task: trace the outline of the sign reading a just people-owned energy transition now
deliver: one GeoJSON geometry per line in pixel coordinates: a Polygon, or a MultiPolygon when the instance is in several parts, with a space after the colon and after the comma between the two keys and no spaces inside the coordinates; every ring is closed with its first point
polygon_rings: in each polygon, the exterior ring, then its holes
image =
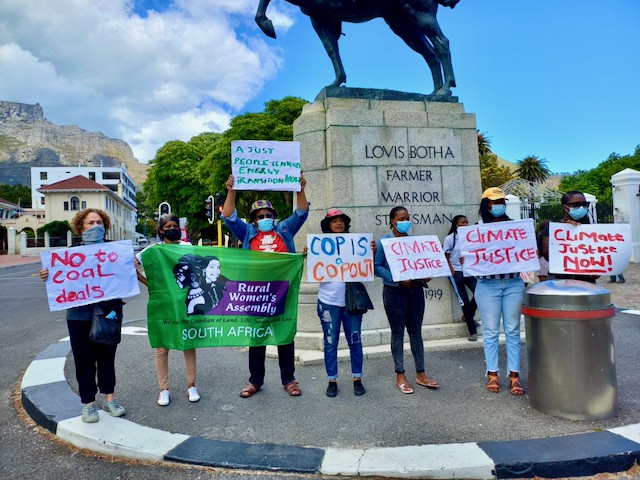
{"type": "Polygon", "coordinates": [[[148,312],[148,330],[151,346],[182,350],[196,348],[222,346],[254,346],[287,344],[293,341],[296,332],[298,296],[304,260],[303,254],[271,253],[229,248],[182,245],[157,244],[142,252],[142,260],[147,276],[149,293],[148,312]]]}
{"type": "Polygon", "coordinates": [[[231,164],[235,190],[301,191],[300,181],[301,168],[300,157],[300,142],[241,140],[232,142],[231,149],[231,164]]]}
{"type": "Polygon", "coordinates": [[[112,299],[130,297],[140,293],[134,265],[134,254],[132,241],[108,242],[56,250],[41,253],[41,266],[49,271],[46,285],[49,307],[52,312],[112,299]]]}

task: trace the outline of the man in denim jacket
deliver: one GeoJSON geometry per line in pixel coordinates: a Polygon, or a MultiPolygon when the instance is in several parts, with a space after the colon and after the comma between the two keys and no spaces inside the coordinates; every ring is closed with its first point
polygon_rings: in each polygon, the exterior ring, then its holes
{"type": "MultiPolygon", "coordinates": [[[[229,230],[242,242],[243,248],[258,251],[289,253],[295,253],[294,237],[307,218],[309,207],[306,197],[305,190],[306,182],[304,177],[300,177],[301,190],[297,195],[297,208],[291,216],[275,224],[274,220],[279,215],[268,200],[259,200],[253,203],[250,213],[250,222],[248,223],[239,218],[235,209],[236,195],[233,176],[229,176],[226,183],[227,193],[221,216],[229,230]]],[[[249,365],[250,375],[249,382],[239,394],[244,398],[249,398],[259,391],[264,382],[266,346],[258,346],[249,348],[249,365]]],[[[295,368],[294,363],[294,342],[286,345],[278,345],[278,353],[282,384],[290,396],[298,396],[302,393],[294,377],[295,368]]]]}

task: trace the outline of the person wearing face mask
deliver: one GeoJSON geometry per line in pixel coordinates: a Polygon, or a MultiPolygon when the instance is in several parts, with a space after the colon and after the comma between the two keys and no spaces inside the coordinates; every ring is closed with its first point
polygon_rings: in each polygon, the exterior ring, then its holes
{"type": "MultiPolygon", "coordinates": [[[[524,395],[525,391],[520,381],[520,359],[521,343],[520,336],[521,316],[520,309],[524,297],[525,285],[519,273],[509,273],[482,276],[478,276],[474,298],[481,315],[483,324],[483,338],[487,377],[488,381],[486,388],[490,393],[499,393],[500,389],[498,373],[498,351],[500,326],[501,318],[506,339],[507,361],[507,367],[509,371],[510,393],[517,396],[524,395]]],[[[512,220],[506,215],[506,197],[503,191],[497,187],[491,187],[483,192],[479,212],[481,219],[481,223],[492,223],[512,220]]]]}
{"type": "MultiPolygon", "coordinates": [[[[568,223],[577,226],[584,224],[590,224],[589,215],[589,203],[586,199],[583,192],[577,191],[570,191],[561,196],[561,203],[563,211],[563,218],[559,221],[562,223],[568,223]]],[[[595,284],[598,276],[567,274],[553,274],[549,273],[548,279],[569,279],[580,280],[595,284]]],[[[549,232],[550,234],[549,224],[539,232],[542,251],[547,253],[546,261],[548,261],[549,232]]]]}
{"type": "MultiPolygon", "coordinates": [[[[84,423],[94,423],[99,421],[99,409],[95,402],[96,392],[100,391],[104,396],[102,408],[112,416],[119,417],[125,414],[125,408],[114,399],[114,392],[116,383],[115,370],[115,357],[117,345],[109,345],[92,342],[89,338],[94,308],[93,304],[69,308],[65,311],[80,398],[84,405],[81,418],[84,423]]],[[[73,232],[82,236],[82,244],[87,245],[105,242],[105,233],[110,227],[110,219],[106,212],[100,209],[90,208],[78,212],[72,220],[71,225],[73,232]]],[[[40,269],[40,277],[45,282],[48,277],[48,269],[40,269]]]]}
{"type": "MultiPolygon", "coordinates": [[[[425,299],[423,289],[431,279],[427,278],[420,280],[409,280],[394,282],[380,238],[377,243],[374,264],[374,274],[383,280],[383,303],[391,331],[391,349],[396,376],[396,386],[404,394],[413,394],[413,389],[406,376],[404,366],[404,334],[405,328],[408,334],[416,371],[415,381],[419,385],[434,389],[439,388],[438,382],[428,377],[425,372],[424,349],[422,333],[422,328],[425,305],[425,299]]],[[[403,206],[397,206],[392,209],[389,216],[391,233],[382,238],[389,238],[407,236],[412,226],[409,212],[403,206]]]]}
{"type": "MultiPolygon", "coordinates": [[[[239,218],[236,209],[236,193],[233,176],[230,174],[226,183],[227,193],[221,216],[229,230],[242,242],[242,248],[258,251],[288,253],[295,253],[294,237],[308,217],[309,204],[305,192],[306,181],[301,174],[300,180],[301,189],[297,196],[297,207],[291,216],[275,224],[278,213],[268,200],[259,200],[253,203],[250,210],[248,223],[239,218]]],[[[240,391],[240,396],[244,398],[250,398],[259,391],[264,383],[266,347],[262,346],[249,347],[249,368],[250,372],[249,383],[240,391]]],[[[294,341],[286,345],[278,345],[278,354],[282,385],[290,396],[300,396],[302,393],[294,376],[295,368],[294,341]]]]}
{"type": "MultiPolygon", "coordinates": [[[[155,363],[158,382],[160,390],[159,396],[157,402],[159,406],[168,406],[170,402],[169,367],[169,349],[158,347],[155,350],[155,363]]],[[[158,222],[157,233],[163,244],[169,244],[190,245],[190,243],[181,240],[182,234],[179,226],[180,222],[178,217],[174,214],[168,214],[161,216],[158,222]]],[[[183,352],[187,377],[187,397],[190,402],[196,402],[200,400],[200,396],[195,384],[196,380],[196,349],[190,349],[183,352]]],[[[137,253],[135,264],[139,281],[147,286],[147,281],[142,262],[142,253],[149,248],[155,248],[154,244],[137,253]]]]}

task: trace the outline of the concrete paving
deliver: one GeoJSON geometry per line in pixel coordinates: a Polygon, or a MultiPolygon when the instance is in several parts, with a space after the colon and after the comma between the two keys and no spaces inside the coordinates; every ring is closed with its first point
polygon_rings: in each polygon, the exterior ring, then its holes
{"type": "MultiPolygon", "coordinates": [[[[183,361],[180,352],[170,353],[172,400],[168,407],[158,407],[153,353],[148,343],[144,314],[145,298],[136,298],[127,304],[124,338],[116,358],[118,399],[127,409],[126,418],[113,418],[101,410],[98,424],[83,424],[80,419],[81,404],[77,394],[68,339],[63,339],[42,351],[25,372],[22,384],[23,407],[39,424],[73,445],[122,457],[223,467],[288,472],[414,478],[515,478],[580,476],[627,470],[640,458],[640,377],[636,374],[640,358],[637,340],[640,331],[637,301],[637,264],[625,272],[628,284],[612,285],[612,299],[620,308],[613,321],[618,385],[618,416],[602,421],[576,421],[552,417],[530,407],[528,397],[510,396],[504,377],[500,394],[486,392],[481,342],[449,341],[446,345],[426,342],[427,373],[440,381],[441,388],[434,391],[414,385],[415,394],[403,395],[395,387],[392,361],[376,351],[366,355],[364,384],[368,392],[360,398],[352,393],[348,362],[340,362],[339,395],[327,399],[324,366],[314,362],[298,365],[296,374],[304,394],[297,398],[289,397],[279,383],[277,360],[268,359],[266,383],[262,391],[248,400],[237,395],[248,375],[246,350],[239,348],[198,349],[198,385],[202,398],[195,404],[187,400],[183,361]]],[[[523,384],[527,387],[526,345],[522,352],[523,384]]],[[[407,347],[405,357],[408,377],[412,380],[411,357],[407,347]]],[[[500,367],[506,363],[501,346],[500,367]]]]}

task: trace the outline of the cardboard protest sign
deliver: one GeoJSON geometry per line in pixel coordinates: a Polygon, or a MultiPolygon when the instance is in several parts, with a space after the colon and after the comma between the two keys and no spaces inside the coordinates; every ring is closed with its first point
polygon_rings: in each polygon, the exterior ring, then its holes
{"type": "Polygon", "coordinates": [[[629,224],[585,224],[577,226],[567,223],[556,223],[552,222],[549,226],[549,273],[581,275],[616,275],[621,273],[626,269],[631,257],[631,229],[629,224]]]}
{"type": "Polygon", "coordinates": [[[302,254],[267,253],[241,249],[184,245],[158,244],[148,248],[141,254],[147,277],[149,293],[148,312],[148,330],[151,346],[182,350],[205,347],[278,345],[292,343],[296,332],[298,296],[304,259],[302,254]]]}
{"type": "Polygon", "coordinates": [[[407,236],[388,238],[382,238],[380,241],[384,249],[385,256],[394,282],[408,280],[450,276],[451,272],[439,239],[434,235],[426,235],[424,236],[407,236]]]}
{"type": "Polygon", "coordinates": [[[266,141],[242,141],[232,141],[231,158],[232,174],[234,178],[234,190],[301,191],[300,180],[301,169],[300,156],[300,142],[266,141]]]}
{"type": "Polygon", "coordinates": [[[533,223],[532,219],[509,221],[481,224],[458,228],[458,239],[461,243],[461,256],[464,257],[463,270],[465,276],[479,276],[536,271],[540,269],[533,223]]]}
{"type": "Polygon", "coordinates": [[[134,254],[132,242],[128,241],[107,242],[40,253],[42,266],[49,271],[46,285],[49,307],[52,312],[111,299],[131,297],[140,293],[134,262],[134,254]]]}
{"type": "Polygon", "coordinates": [[[371,248],[372,234],[307,234],[307,270],[309,282],[321,282],[338,281],[343,282],[374,281],[373,252],[371,248]]]}

